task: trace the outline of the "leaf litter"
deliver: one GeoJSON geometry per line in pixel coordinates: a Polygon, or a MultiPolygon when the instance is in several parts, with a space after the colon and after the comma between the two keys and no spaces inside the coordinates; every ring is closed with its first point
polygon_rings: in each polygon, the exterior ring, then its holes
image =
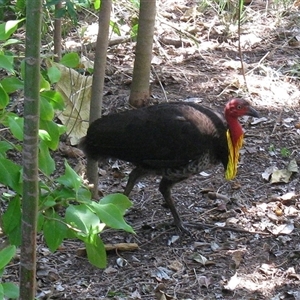
{"type": "MultiPolygon", "coordinates": [[[[37,256],[40,267],[38,275],[38,299],[261,299],[299,299],[300,269],[299,265],[300,191],[298,167],[300,160],[299,148],[300,138],[298,49],[289,42],[299,35],[293,29],[299,6],[296,0],[288,16],[279,18],[275,15],[279,10],[275,7],[268,11],[266,2],[257,0],[246,7],[247,13],[256,22],[243,24],[243,44],[248,94],[260,113],[260,119],[242,120],[245,131],[245,142],[237,178],[232,182],[225,182],[221,167],[205,172],[205,176],[197,176],[174,187],[174,198],[184,221],[209,224],[213,227],[197,230],[191,229],[192,236],[178,237],[174,228],[169,226],[172,219],[169,211],[161,206],[162,199],[157,189],[158,183],[156,178],[142,179],[140,185],[133,190],[132,197],[135,206],[127,213],[127,220],[135,229],[136,235],[110,230],[104,232],[103,238],[108,244],[135,243],[140,247],[131,251],[109,250],[107,269],[101,270],[89,265],[87,259],[77,254],[77,249],[83,247],[79,241],[65,241],[61,248],[53,254],[45,252],[42,237],[38,240],[37,256]],[[202,187],[225,196],[226,200],[221,203],[201,193],[202,187]],[[272,166],[293,173],[288,177],[281,173],[270,182],[275,169],[265,172],[272,166]]],[[[154,44],[153,54],[155,58],[152,79],[153,102],[194,99],[221,112],[226,99],[236,95],[246,96],[243,76],[240,72],[235,26],[228,27],[215,13],[216,6],[207,10],[205,16],[193,1],[176,1],[166,0],[159,3],[160,9],[156,32],[158,39],[154,44]],[[178,39],[184,42],[177,48],[178,39]]],[[[134,48],[131,43],[112,46],[109,53],[103,108],[105,114],[130,108],[127,103],[131,78],[134,48]]],[[[121,191],[130,167],[128,163],[110,161],[101,165],[99,186],[104,194],[121,191]],[[126,177],[113,175],[113,165],[126,177]]],[[[81,115],[80,102],[76,101],[70,104],[70,112],[65,121],[72,125],[70,116],[72,112],[84,123],[88,115],[81,115]]],[[[57,165],[62,165],[62,156],[67,156],[74,166],[81,159],[69,149],[56,154],[57,165]]],[[[18,281],[18,256],[8,270],[4,277],[6,281],[18,281]]],[[[71,144],[75,144],[85,128],[75,128],[71,144]]],[[[115,8],[121,16],[126,12],[120,3],[115,3],[115,8]]],[[[78,82],[77,91],[81,90],[85,84],[82,77],[78,82]]],[[[79,39],[70,32],[68,39],[79,39]]]]}

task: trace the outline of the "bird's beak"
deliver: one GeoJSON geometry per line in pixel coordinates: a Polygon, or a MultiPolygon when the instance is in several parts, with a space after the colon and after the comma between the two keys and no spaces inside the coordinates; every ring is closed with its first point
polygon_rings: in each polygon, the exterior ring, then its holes
{"type": "Polygon", "coordinates": [[[246,115],[251,116],[257,118],[259,118],[259,114],[258,113],[255,109],[250,106],[246,115]]]}

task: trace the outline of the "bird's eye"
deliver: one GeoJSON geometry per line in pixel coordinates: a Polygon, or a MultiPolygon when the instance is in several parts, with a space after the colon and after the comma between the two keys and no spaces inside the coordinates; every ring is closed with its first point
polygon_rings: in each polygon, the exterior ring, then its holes
{"type": "Polygon", "coordinates": [[[237,107],[238,110],[242,109],[242,107],[243,106],[239,105],[237,107]]]}

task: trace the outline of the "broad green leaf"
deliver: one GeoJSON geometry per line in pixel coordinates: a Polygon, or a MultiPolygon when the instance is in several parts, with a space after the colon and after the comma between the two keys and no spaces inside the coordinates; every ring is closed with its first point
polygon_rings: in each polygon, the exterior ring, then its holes
{"type": "Polygon", "coordinates": [[[19,23],[23,21],[25,19],[20,19],[22,20],[11,20],[4,23],[0,24],[0,40],[6,40],[17,30],[18,24],[19,23]]]}
{"type": "Polygon", "coordinates": [[[22,42],[20,40],[16,39],[9,39],[3,43],[3,47],[10,45],[17,44],[21,44],[22,42]]]}
{"type": "Polygon", "coordinates": [[[21,222],[21,203],[20,198],[19,196],[15,196],[14,198],[9,201],[8,207],[3,215],[3,228],[6,234],[7,234],[13,231],[16,227],[20,226],[21,222]]]}
{"type": "Polygon", "coordinates": [[[19,287],[13,283],[8,282],[6,283],[2,283],[3,292],[5,297],[5,299],[17,299],[19,296],[19,287]]]}
{"type": "Polygon", "coordinates": [[[16,247],[12,245],[10,245],[0,251],[0,269],[3,269],[11,260],[14,256],[16,252],[16,247]]]}
{"type": "Polygon", "coordinates": [[[58,148],[60,132],[59,131],[59,127],[54,121],[50,121],[40,120],[40,129],[44,130],[48,133],[51,138],[51,140],[49,141],[45,140],[45,141],[47,145],[51,150],[55,150],[58,148]]]}
{"type": "Polygon", "coordinates": [[[41,140],[46,141],[51,141],[51,137],[48,132],[42,129],[40,129],[39,132],[39,136],[41,140]]]}
{"type": "Polygon", "coordinates": [[[86,242],[85,245],[88,259],[91,264],[99,268],[105,268],[107,263],[107,258],[106,254],[105,247],[102,240],[100,239],[98,235],[95,235],[92,243],[86,242]]]}
{"type": "Polygon", "coordinates": [[[9,73],[14,74],[14,68],[13,63],[9,58],[8,56],[1,54],[0,55],[0,68],[2,68],[8,71],[9,73]]]}
{"type": "Polygon", "coordinates": [[[12,116],[8,117],[8,121],[9,127],[12,133],[15,138],[21,141],[23,141],[23,134],[24,122],[24,118],[22,118],[17,116],[11,117],[12,116]]]}
{"type": "Polygon", "coordinates": [[[66,131],[66,126],[65,125],[57,124],[57,128],[58,128],[59,135],[64,134],[66,131]]]}
{"type": "Polygon", "coordinates": [[[119,36],[121,36],[120,28],[119,27],[117,23],[111,20],[110,22],[110,26],[112,29],[114,33],[115,33],[119,36]]]}
{"type": "Polygon", "coordinates": [[[49,90],[50,90],[51,87],[49,82],[41,75],[40,76],[40,91],[49,90]]]}
{"type": "Polygon", "coordinates": [[[93,202],[89,205],[94,211],[102,222],[103,222],[108,226],[115,229],[121,229],[131,233],[135,233],[132,227],[126,223],[120,210],[118,207],[112,204],[104,204],[93,202]]]}
{"type": "Polygon", "coordinates": [[[77,12],[76,12],[74,3],[71,1],[67,1],[65,2],[67,10],[67,11],[73,23],[76,25],[78,21],[77,12]]]}
{"type": "Polygon", "coordinates": [[[0,171],[1,169],[0,176],[0,182],[4,185],[9,187],[19,194],[21,195],[22,193],[22,184],[21,173],[22,167],[17,164],[13,163],[12,161],[5,158],[0,158],[0,171]]]}
{"type": "MultiPolygon", "coordinates": [[[[6,299],[4,297],[4,290],[2,285],[0,282],[0,300],[6,299]]],[[[1,273],[1,269],[0,271],[1,273]]]]}
{"type": "Polygon", "coordinates": [[[87,204],[91,203],[92,199],[91,191],[88,189],[84,187],[80,187],[78,192],[77,194],[78,202],[87,204]]]}
{"type": "Polygon", "coordinates": [[[53,207],[58,203],[52,198],[54,197],[49,196],[49,198],[48,196],[44,202],[43,201],[43,206],[49,208],[49,207],[53,207]]]}
{"type": "Polygon", "coordinates": [[[101,0],[95,0],[93,1],[94,7],[94,9],[97,10],[100,8],[101,0]]]}
{"type": "Polygon", "coordinates": [[[89,209],[88,209],[86,205],[80,204],[82,205],[70,205],[67,209],[65,218],[67,223],[74,227],[75,227],[81,231],[81,233],[76,233],[76,234],[79,238],[82,237],[86,237],[91,234],[97,234],[102,231],[104,226],[100,221],[98,217],[89,209]]]}
{"type": "Polygon", "coordinates": [[[42,171],[45,174],[49,176],[54,172],[55,168],[55,162],[51,156],[49,150],[49,149],[45,141],[41,140],[39,146],[39,153],[38,155],[39,167],[42,171]]]}
{"type": "Polygon", "coordinates": [[[106,196],[100,200],[100,204],[114,204],[120,211],[123,216],[126,211],[126,210],[132,206],[132,202],[128,199],[128,197],[123,194],[117,193],[113,194],[110,194],[106,196]]]}
{"type": "Polygon", "coordinates": [[[41,96],[40,99],[40,116],[41,120],[50,121],[54,118],[54,110],[52,106],[48,101],[46,98],[41,96]]]}
{"type": "Polygon", "coordinates": [[[74,190],[74,189],[67,187],[63,186],[63,187],[59,189],[55,189],[52,193],[53,197],[54,197],[55,201],[61,201],[63,199],[67,201],[72,200],[76,200],[77,194],[74,190]]]}
{"type": "Polygon", "coordinates": [[[67,162],[66,160],[65,163],[65,174],[56,179],[57,182],[68,187],[73,188],[76,192],[77,193],[82,183],[82,178],[71,168],[67,162]]]}
{"type": "Polygon", "coordinates": [[[75,68],[79,65],[80,59],[78,54],[74,52],[70,53],[68,53],[63,56],[60,62],[62,64],[66,66],[67,67],[71,68],[75,68]]]}
{"type": "Polygon", "coordinates": [[[5,155],[8,150],[13,149],[13,146],[9,143],[5,141],[0,141],[0,157],[5,157],[5,155]]]}
{"type": "Polygon", "coordinates": [[[43,213],[39,212],[38,211],[37,222],[37,231],[39,234],[42,230],[45,218],[44,217],[43,213]]]}
{"type": "Polygon", "coordinates": [[[61,219],[59,215],[55,212],[46,218],[45,219],[43,227],[43,232],[45,237],[46,243],[50,250],[50,251],[54,252],[61,244],[66,235],[67,230],[67,226],[59,220],[61,220],[61,219]]]}
{"type": "Polygon", "coordinates": [[[22,235],[21,228],[21,219],[20,221],[20,225],[14,228],[8,235],[9,240],[10,244],[17,246],[17,247],[21,245],[21,233],[22,235]]]}
{"type": "Polygon", "coordinates": [[[7,77],[0,81],[1,84],[3,88],[6,92],[6,93],[10,94],[20,89],[23,89],[24,87],[24,82],[17,78],[18,77],[13,76],[11,77],[7,77]]]}
{"type": "Polygon", "coordinates": [[[51,90],[52,91],[45,91],[41,92],[41,98],[43,98],[47,100],[52,106],[55,109],[59,110],[63,110],[65,106],[65,104],[63,98],[59,92],[51,90]]]}
{"type": "Polygon", "coordinates": [[[49,79],[52,85],[53,84],[55,83],[58,82],[61,77],[61,73],[57,67],[53,66],[47,69],[47,74],[49,79]]]}
{"type": "Polygon", "coordinates": [[[9,97],[6,91],[0,83],[0,109],[4,109],[7,105],[9,102],[9,97]]]}

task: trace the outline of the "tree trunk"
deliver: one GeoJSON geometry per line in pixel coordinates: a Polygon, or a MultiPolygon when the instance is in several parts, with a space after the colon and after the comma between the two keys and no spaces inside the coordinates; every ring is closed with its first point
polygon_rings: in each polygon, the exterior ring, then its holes
{"type": "Polygon", "coordinates": [[[61,8],[62,8],[62,1],[59,1],[55,6],[55,11],[54,28],[54,54],[56,55],[54,59],[56,62],[60,61],[60,60],[62,56],[62,51],[61,46],[62,42],[61,29],[61,18],[59,18],[56,16],[61,8]]]}
{"type": "Polygon", "coordinates": [[[35,299],[36,289],[36,245],[37,223],[37,211],[39,198],[38,179],[38,134],[39,130],[40,76],[40,56],[41,32],[42,0],[28,0],[26,3],[26,16],[25,69],[24,98],[24,132],[23,155],[23,188],[22,211],[22,234],[21,247],[20,270],[20,299],[26,300],[31,299],[35,299]]]}
{"type": "MultiPolygon", "coordinates": [[[[90,123],[97,119],[101,117],[102,103],[105,74],[106,60],[107,53],[109,32],[110,16],[112,4],[112,0],[104,0],[106,1],[101,1],[101,5],[99,15],[99,25],[98,32],[95,55],[94,70],[93,81],[91,94],[90,115],[89,119],[90,123]]],[[[88,159],[87,164],[87,176],[90,183],[94,185],[92,192],[93,194],[93,198],[98,199],[98,166],[97,161],[92,160],[88,159]]]]}
{"type": "Polygon", "coordinates": [[[130,104],[135,107],[140,107],[148,105],[150,96],[150,84],[149,86],[150,78],[151,64],[152,54],[153,38],[155,21],[156,9],[156,1],[154,0],[151,1],[147,0],[140,0],[139,22],[135,58],[133,76],[129,101],[130,104]]]}

